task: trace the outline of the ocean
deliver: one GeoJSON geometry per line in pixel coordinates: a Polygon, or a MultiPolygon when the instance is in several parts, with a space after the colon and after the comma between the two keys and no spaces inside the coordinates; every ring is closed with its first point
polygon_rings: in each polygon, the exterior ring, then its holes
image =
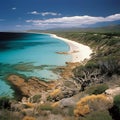
{"type": "Polygon", "coordinates": [[[0,96],[8,96],[12,97],[14,95],[14,91],[7,81],[7,77],[11,74],[14,74],[21,75],[28,78],[33,77],[33,76],[39,78],[39,79],[48,81],[49,80],[56,80],[60,78],[59,73],[55,72],[55,70],[53,70],[59,66],[65,66],[66,64],[64,63],[69,62],[72,60],[72,56],[71,55],[59,54],[56,52],[68,52],[69,50],[70,49],[68,44],[63,41],[53,37],[49,34],[26,33],[7,33],[1,32],[0,35],[0,96]]]}

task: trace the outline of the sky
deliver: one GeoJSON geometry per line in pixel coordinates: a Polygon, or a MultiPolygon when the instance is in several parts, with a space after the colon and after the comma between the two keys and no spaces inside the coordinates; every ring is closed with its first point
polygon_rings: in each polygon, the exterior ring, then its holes
{"type": "Polygon", "coordinates": [[[0,31],[21,31],[33,29],[38,29],[43,30],[47,29],[60,28],[68,28],[81,27],[79,28],[90,27],[101,26],[105,25],[120,24],[120,0],[1,0],[0,3],[0,31]]]}

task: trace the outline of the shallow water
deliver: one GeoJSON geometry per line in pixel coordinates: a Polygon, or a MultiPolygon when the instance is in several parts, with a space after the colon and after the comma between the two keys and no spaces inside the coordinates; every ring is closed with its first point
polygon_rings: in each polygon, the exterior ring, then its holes
{"type": "Polygon", "coordinates": [[[4,81],[5,77],[9,74],[21,74],[27,76],[25,77],[29,77],[34,76],[44,80],[55,80],[59,78],[60,76],[52,71],[52,69],[56,68],[58,66],[64,66],[65,64],[65,62],[67,62],[71,61],[71,56],[69,55],[58,54],[55,52],[65,52],[69,51],[69,46],[64,42],[58,39],[51,37],[52,36],[47,34],[43,34],[21,33],[6,33],[4,36],[3,33],[0,33],[0,69],[1,67],[0,74],[0,95],[12,95],[14,91],[12,90],[8,84],[4,81]]]}

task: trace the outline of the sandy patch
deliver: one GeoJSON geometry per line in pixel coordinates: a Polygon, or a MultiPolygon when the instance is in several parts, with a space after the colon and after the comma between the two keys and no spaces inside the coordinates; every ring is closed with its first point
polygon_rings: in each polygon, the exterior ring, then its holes
{"type": "Polygon", "coordinates": [[[65,38],[59,37],[54,34],[51,34],[51,38],[52,37],[62,40],[68,44],[70,48],[70,51],[67,53],[72,55],[72,61],[70,62],[80,62],[84,60],[85,59],[90,59],[90,54],[92,53],[92,49],[91,51],[90,47],[87,46],[76,42],[65,38]]]}

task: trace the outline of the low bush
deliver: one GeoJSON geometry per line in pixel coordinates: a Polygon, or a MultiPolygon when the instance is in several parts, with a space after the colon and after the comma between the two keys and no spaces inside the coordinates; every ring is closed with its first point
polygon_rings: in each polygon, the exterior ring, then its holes
{"type": "Polygon", "coordinates": [[[3,109],[4,110],[0,110],[0,120],[22,120],[22,118],[23,116],[18,113],[18,114],[15,113],[11,111],[3,109]]]}
{"type": "Polygon", "coordinates": [[[81,120],[112,120],[112,118],[109,113],[108,111],[97,111],[93,112],[89,114],[82,118],[79,119],[81,120]]]}
{"type": "Polygon", "coordinates": [[[93,95],[87,96],[81,99],[80,100],[76,105],[76,107],[74,111],[74,115],[77,116],[83,116],[91,112],[93,112],[99,110],[105,110],[111,107],[111,101],[109,100],[108,99],[105,95],[101,94],[97,95],[93,95]]]}
{"type": "Polygon", "coordinates": [[[29,116],[26,116],[22,119],[25,120],[37,120],[33,117],[29,116]]]}
{"type": "Polygon", "coordinates": [[[85,68],[91,69],[95,68],[99,68],[98,64],[94,61],[88,61],[86,65],[85,64],[85,68]]]}
{"type": "Polygon", "coordinates": [[[24,104],[24,107],[27,108],[33,108],[35,106],[34,103],[33,103],[27,102],[29,103],[24,104]]]}
{"type": "Polygon", "coordinates": [[[34,95],[30,100],[31,102],[36,103],[40,102],[41,95],[34,95]]]}
{"type": "Polygon", "coordinates": [[[69,107],[68,110],[68,116],[74,116],[74,107],[69,107]]]}
{"type": "Polygon", "coordinates": [[[64,111],[59,107],[54,107],[51,112],[53,114],[57,115],[58,114],[65,115],[64,111]]]}
{"type": "Polygon", "coordinates": [[[108,85],[106,84],[99,84],[97,85],[92,86],[88,88],[87,87],[86,93],[91,94],[89,95],[94,94],[95,94],[95,95],[103,93],[107,88],[108,90],[108,85]]]}
{"type": "Polygon", "coordinates": [[[120,95],[116,95],[118,96],[115,96],[114,100],[114,104],[112,108],[109,110],[111,114],[114,119],[115,120],[119,120],[120,118],[120,95]]]}
{"type": "Polygon", "coordinates": [[[116,39],[114,38],[113,40],[113,38],[109,40],[107,44],[107,45],[112,46],[116,44],[120,43],[120,39],[116,39]]]}
{"type": "Polygon", "coordinates": [[[39,105],[38,108],[40,110],[45,110],[48,111],[46,110],[51,111],[53,110],[53,106],[52,108],[51,104],[46,103],[46,104],[39,105]]]}
{"type": "Polygon", "coordinates": [[[47,97],[47,100],[50,101],[59,101],[62,97],[63,99],[63,95],[61,89],[54,89],[52,92],[51,91],[47,97]]]}
{"type": "Polygon", "coordinates": [[[99,64],[101,72],[101,74],[107,74],[105,75],[112,76],[114,74],[119,74],[120,73],[120,69],[119,66],[120,68],[119,63],[120,58],[116,56],[105,56],[100,59],[99,60],[99,64]]]}
{"type": "Polygon", "coordinates": [[[0,109],[9,109],[11,104],[10,103],[10,99],[7,97],[0,97],[0,109]]]}
{"type": "Polygon", "coordinates": [[[56,89],[49,94],[51,95],[49,96],[54,97],[60,94],[61,92],[61,90],[60,89],[56,89]]]}

